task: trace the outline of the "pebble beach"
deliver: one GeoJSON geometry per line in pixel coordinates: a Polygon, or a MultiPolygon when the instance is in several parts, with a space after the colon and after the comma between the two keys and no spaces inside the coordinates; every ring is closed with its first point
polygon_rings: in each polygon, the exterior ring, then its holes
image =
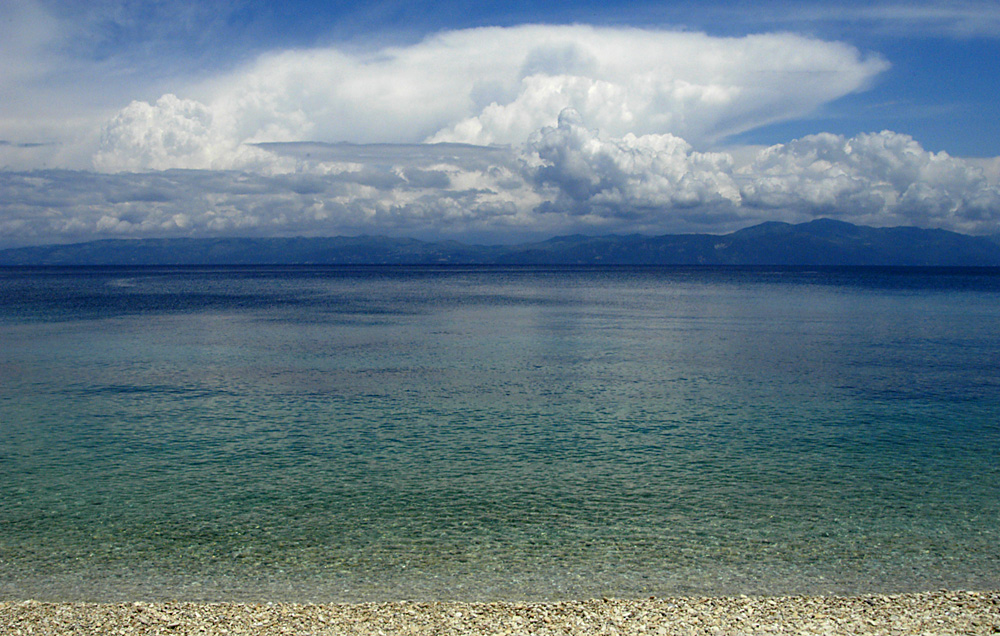
{"type": "Polygon", "coordinates": [[[924,593],[846,597],[752,597],[609,599],[540,603],[395,602],[358,604],[224,603],[46,603],[34,601],[0,602],[0,635],[41,636],[52,634],[248,634],[347,635],[420,634],[449,635],[484,634],[508,635],[529,634],[550,635],[629,634],[681,635],[752,634],[850,634],[883,635],[940,634],[1000,634],[1000,591],[940,591],[924,593]]]}

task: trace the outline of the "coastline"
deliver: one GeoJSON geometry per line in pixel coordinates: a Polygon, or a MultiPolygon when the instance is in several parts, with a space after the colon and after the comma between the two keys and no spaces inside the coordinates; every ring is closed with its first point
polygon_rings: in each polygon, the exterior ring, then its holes
{"type": "Polygon", "coordinates": [[[338,604],[145,602],[127,603],[54,603],[29,601],[0,601],[0,635],[97,634],[329,634],[367,636],[379,634],[539,634],[562,635],[609,634],[705,635],[712,634],[1000,634],[1000,591],[943,591],[861,596],[718,597],[610,599],[537,603],[503,602],[486,603],[397,601],[382,603],[338,604]]]}

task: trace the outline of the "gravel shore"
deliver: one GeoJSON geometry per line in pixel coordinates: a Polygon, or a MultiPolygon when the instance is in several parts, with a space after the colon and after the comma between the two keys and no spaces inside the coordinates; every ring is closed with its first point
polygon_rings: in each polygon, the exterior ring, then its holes
{"type": "Polygon", "coordinates": [[[117,604],[47,603],[32,601],[0,602],[0,635],[90,634],[248,634],[347,635],[416,634],[453,635],[476,634],[523,634],[556,635],[601,634],[711,635],[726,634],[858,634],[884,635],[937,634],[1000,634],[1000,592],[941,592],[850,597],[764,597],[613,599],[544,603],[512,603],[402,602],[354,604],[136,603],[117,604]]]}

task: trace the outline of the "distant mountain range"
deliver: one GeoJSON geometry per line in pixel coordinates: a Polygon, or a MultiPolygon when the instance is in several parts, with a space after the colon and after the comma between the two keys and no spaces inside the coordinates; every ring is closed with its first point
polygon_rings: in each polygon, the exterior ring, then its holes
{"type": "Polygon", "coordinates": [[[0,250],[0,265],[252,265],[275,264],[358,265],[476,264],[489,265],[676,265],[1000,266],[1000,240],[912,227],[876,228],[823,219],[801,224],[768,222],[725,235],[693,234],[653,236],[632,235],[566,236],[538,242],[504,246],[469,245],[453,241],[435,242],[377,236],[313,238],[115,239],[67,245],[49,245],[0,250]]]}

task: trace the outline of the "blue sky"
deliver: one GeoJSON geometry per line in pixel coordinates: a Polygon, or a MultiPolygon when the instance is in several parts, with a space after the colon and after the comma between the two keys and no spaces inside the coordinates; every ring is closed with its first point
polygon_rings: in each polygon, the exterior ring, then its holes
{"type": "Polygon", "coordinates": [[[1000,6],[995,3],[747,2],[530,3],[526,2],[175,2],[0,0],[0,55],[10,62],[0,72],[0,246],[124,237],[171,236],[387,234],[501,243],[573,232],[604,233],[725,232],[766,220],[797,222],[825,216],[872,225],[914,225],[985,234],[1000,233],[1000,68],[1000,6]]]}

